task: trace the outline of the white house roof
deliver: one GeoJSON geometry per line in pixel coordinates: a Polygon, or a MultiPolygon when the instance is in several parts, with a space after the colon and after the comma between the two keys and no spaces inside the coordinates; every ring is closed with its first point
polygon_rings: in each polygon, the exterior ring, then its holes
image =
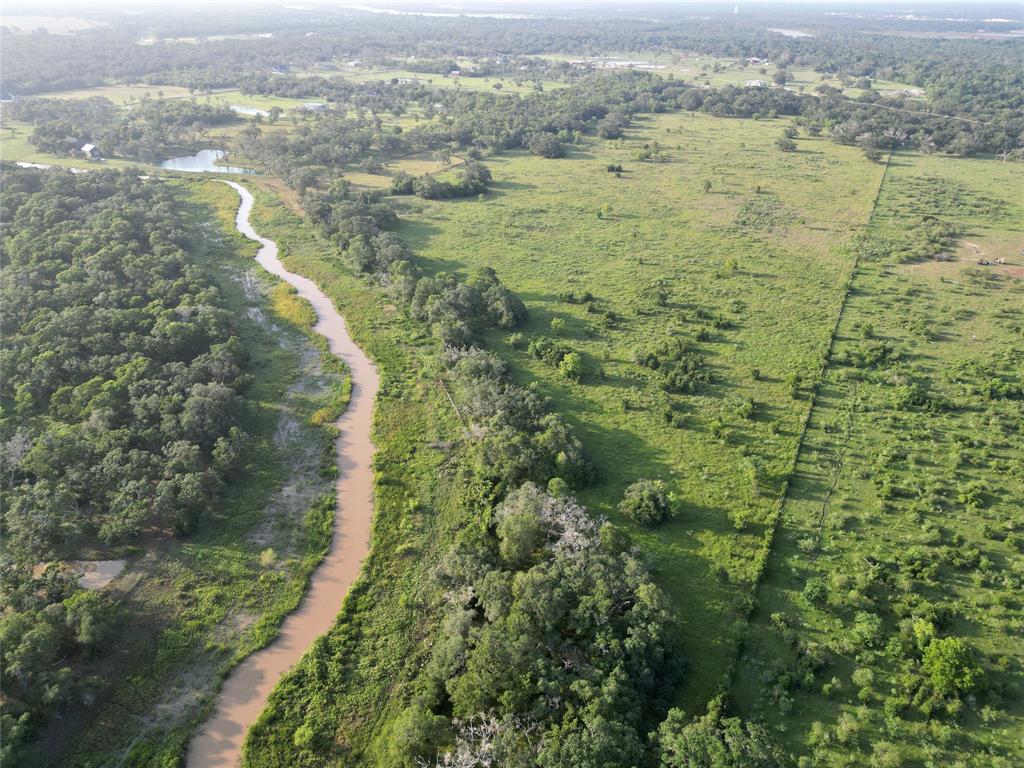
{"type": "Polygon", "coordinates": [[[86,152],[90,152],[96,149],[94,144],[89,143],[82,146],[80,151],[86,152]]]}

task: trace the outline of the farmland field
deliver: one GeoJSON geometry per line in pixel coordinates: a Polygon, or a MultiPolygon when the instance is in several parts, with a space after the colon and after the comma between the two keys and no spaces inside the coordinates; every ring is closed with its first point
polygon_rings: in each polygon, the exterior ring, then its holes
{"type": "Polygon", "coordinates": [[[947,260],[898,262],[890,257],[860,261],[815,404],[733,691],[740,712],[776,724],[794,753],[813,756],[813,765],[843,765],[850,752],[892,754],[914,763],[1011,766],[1023,760],[1024,711],[1009,682],[1024,666],[1020,500],[1024,494],[1024,444],[1021,432],[1021,331],[1024,318],[1024,210],[1024,176],[1019,165],[899,154],[891,162],[871,225],[873,238],[895,232],[907,238],[924,214],[954,223],[959,236],[947,260]],[[991,690],[979,697],[929,690],[921,683],[920,658],[934,633],[966,640],[991,690]],[[946,719],[929,720],[922,715],[946,707],[946,719]],[[961,727],[952,728],[949,717],[960,717],[961,727]],[[980,265],[1003,257],[1006,265],[980,265]]]}

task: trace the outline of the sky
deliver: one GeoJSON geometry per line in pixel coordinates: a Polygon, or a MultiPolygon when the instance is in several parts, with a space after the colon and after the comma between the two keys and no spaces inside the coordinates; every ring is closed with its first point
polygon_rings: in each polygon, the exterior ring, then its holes
{"type": "Polygon", "coordinates": [[[612,7],[654,5],[672,5],[676,6],[717,4],[762,7],[778,4],[815,6],[830,5],[888,5],[896,9],[909,9],[926,6],[945,5],[963,8],[968,6],[989,7],[1006,3],[972,0],[841,0],[774,0],[743,3],[736,0],[630,0],[572,0],[564,3],[536,0],[413,0],[309,0],[305,2],[286,0],[250,0],[246,3],[236,0],[122,0],[8,0],[0,6],[0,16],[13,13],[30,13],[42,15],[62,10],[72,10],[80,14],[99,7],[125,9],[163,7],[171,8],[192,5],[234,5],[251,4],[284,6],[289,4],[308,5],[396,7],[413,6],[425,10],[430,8],[448,10],[462,8],[511,8],[527,6],[541,6],[551,11],[562,5],[576,7],[612,7]]]}

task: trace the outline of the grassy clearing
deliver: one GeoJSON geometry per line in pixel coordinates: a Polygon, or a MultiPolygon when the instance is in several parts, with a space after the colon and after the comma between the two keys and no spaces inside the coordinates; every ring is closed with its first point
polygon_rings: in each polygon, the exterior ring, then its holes
{"type": "Polygon", "coordinates": [[[68,99],[82,99],[96,97],[106,98],[116,104],[127,105],[146,97],[174,99],[191,97],[191,92],[187,87],[165,85],[127,84],[120,83],[108,85],[45,93],[39,95],[47,98],[68,99]]]}
{"type": "Polygon", "coordinates": [[[181,218],[196,234],[192,252],[234,309],[254,377],[248,395],[258,404],[243,426],[250,436],[245,464],[227,490],[220,514],[206,520],[187,540],[177,541],[161,531],[145,535],[130,553],[129,567],[111,586],[126,608],[125,625],[89,671],[97,679],[92,706],[74,706],[38,740],[41,751],[30,760],[31,765],[107,765],[122,760],[139,767],[177,764],[191,731],[207,712],[219,682],[233,665],[272,638],[281,619],[297,605],[309,575],[326,549],[333,512],[333,448],[330,431],[314,426],[318,410],[339,408],[348,394],[339,375],[321,367],[319,353],[306,337],[310,310],[290,293],[273,287],[251,263],[252,245],[232,229],[237,195],[224,185],[197,181],[183,184],[181,218]],[[291,492],[281,492],[287,482],[294,486],[291,492]]]}
{"type": "Polygon", "coordinates": [[[385,164],[381,171],[372,173],[355,170],[345,171],[345,179],[355,185],[379,189],[390,188],[392,176],[400,172],[404,172],[414,176],[442,173],[463,163],[465,158],[455,155],[451,156],[449,163],[445,163],[435,157],[433,153],[427,152],[420,152],[391,160],[385,164]]]}
{"type": "Polygon", "coordinates": [[[558,161],[515,153],[487,160],[498,183],[484,201],[409,202],[399,232],[428,270],[470,273],[487,264],[526,302],[532,315],[519,345],[495,334],[488,342],[514,365],[516,378],[535,385],[573,425],[597,466],[597,481],[579,496],[593,511],[628,526],[647,551],[660,582],[674,601],[685,628],[680,649],[692,666],[678,700],[689,708],[703,705],[728,676],[738,622],[742,622],[808,405],[791,394],[790,374],[816,372],[826,348],[852,258],[839,247],[866,219],[883,170],[854,150],[816,139],[801,139],[798,153],[784,154],[773,147],[781,122],[722,121],[701,115],[671,114],[643,119],[624,141],[592,142],[558,161]],[[690,396],[667,395],[655,373],[635,363],[635,355],[673,338],[691,339],[706,361],[714,381],[690,396]],[[616,508],[626,486],[641,477],[662,477],[679,498],[680,516],[652,532],[622,520],[616,508]],[[580,384],[567,380],[524,350],[529,339],[554,335],[583,355],[584,373],[580,384]],[[658,141],[668,163],[637,162],[634,153],[658,141]],[[558,299],[563,291],[593,292],[595,311],[558,299]],[[621,177],[607,171],[607,164],[624,165],[621,177]]]}
{"type": "Polygon", "coordinates": [[[1024,663],[1022,500],[1024,496],[1024,446],[1020,395],[999,387],[1020,387],[1024,317],[1024,210],[1024,170],[1017,164],[908,155],[893,158],[870,230],[885,237],[911,234],[923,214],[954,223],[962,238],[951,261],[864,260],[858,269],[838,329],[830,363],[818,394],[732,693],[739,714],[766,718],[790,750],[811,765],[925,765],[1010,766],[1024,762],[1024,705],[1019,682],[1024,663]],[[984,682],[932,702],[932,718],[926,717],[921,656],[926,646],[913,622],[923,620],[940,635],[965,639],[984,672],[984,682]],[[979,250],[989,259],[1006,257],[1006,266],[979,266],[979,250]],[[886,358],[872,363],[872,349],[886,358]]]}

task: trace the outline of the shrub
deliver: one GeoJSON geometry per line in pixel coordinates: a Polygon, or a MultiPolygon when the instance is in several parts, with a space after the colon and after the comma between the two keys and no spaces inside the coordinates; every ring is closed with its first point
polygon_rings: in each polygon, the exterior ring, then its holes
{"type": "Polygon", "coordinates": [[[563,157],[565,153],[565,149],[562,143],[554,134],[543,132],[534,135],[529,141],[528,145],[531,152],[536,155],[551,159],[563,157]]]}
{"type": "Polygon", "coordinates": [[[623,499],[619,506],[619,510],[633,521],[646,526],[653,526],[661,523],[671,515],[671,503],[663,481],[658,480],[642,479],[629,486],[626,491],[623,499]]]}
{"type": "Polygon", "coordinates": [[[563,357],[558,366],[558,369],[561,374],[572,381],[579,381],[582,375],[583,369],[582,357],[576,352],[570,352],[563,357]]]}

